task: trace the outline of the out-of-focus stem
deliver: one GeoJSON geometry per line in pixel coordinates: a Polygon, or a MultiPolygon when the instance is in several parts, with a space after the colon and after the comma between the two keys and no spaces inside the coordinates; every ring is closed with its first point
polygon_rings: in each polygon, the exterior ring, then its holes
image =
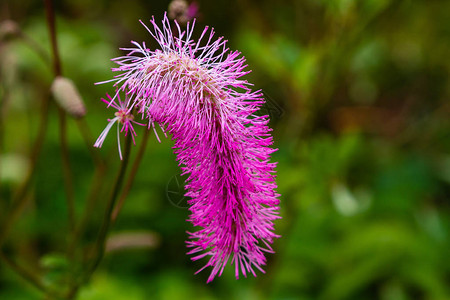
{"type": "Polygon", "coordinates": [[[120,166],[119,172],[114,185],[113,190],[109,199],[105,210],[105,214],[103,220],[95,245],[95,256],[92,265],[88,269],[86,273],[85,279],[89,279],[93,272],[95,271],[103,257],[104,254],[106,238],[111,224],[111,217],[119,193],[125,176],[127,166],[129,161],[131,145],[131,137],[127,136],[125,139],[125,147],[123,159],[120,166]]]}
{"type": "Polygon", "coordinates": [[[90,131],[84,118],[82,118],[75,121],[86,145],[90,152],[96,167],[93,177],[91,187],[88,195],[86,200],[86,204],[80,220],[78,226],[76,227],[72,237],[69,243],[68,249],[71,254],[74,252],[74,249],[80,238],[83,234],[89,218],[94,210],[103,181],[103,177],[105,173],[106,169],[106,165],[103,158],[94,150],[96,150],[93,146],[94,142],[90,131]]]}
{"type": "Polygon", "coordinates": [[[124,188],[121,194],[118,202],[114,209],[114,210],[111,216],[111,222],[115,222],[120,211],[129,192],[131,188],[140,165],[140,163],[145,152],[146,147],[148,140],[149,135],[150,137],[150,130],[145,130],[143,138],[140,147],[136,156],[134,160],[133,165],[124,188]]]}
{"type": "Polygon", "coordinates": [[[9,267],[18,274],[24,279],[35,287],[54,299],[59,297],[58,293],[52,290],[49,290],[40,279],[39,275],[35,274],[32,272],[24,268],[9,258],[1,251],[0,252],[0,260],[2,261],[9,267]]]}
{"type": "Polygon", "coordinates": [[[90,130],[89,127],[84,118],[76,119],[76,123],[85,143],[93,159],[94,163],[97,168],[103,168],[105,167],[105,163],[103,158],[99,155],[97,149],[93,147],[94,143],[94,139],[93,138],[90,130]]]}
{"type": "Polygon", "coordinates": [[[64,175],[64,183],[66,191],[66,200],[68,211],[68,216],[69,228],[72,233],[75,228],[75,213],[74,196],[74,192],[72,176],[70,164],[69,154],[66,131],[67,133],[67,126],[66,113],[60,108],[58,108],[59,120],[60,143],[61,145],[62,167],[64,175]]]}
{"type": "Polygon", "coordinates": [[[97,167],[93,176],[91,188],[87,198],[85,207],[80,219],[78,226],[76,227],[71,240],[70,239],[68,248],[70,256],[74,253],[76,245],[83,234],[84,234],[89,218],[94,210],[97,202],[101,186],[103,182],[103,177],[105,173],[106,169],[105,165],[103,164],[97,167]]]}
{"type": "Polygon", "coordinates": [[[66,299],[73,299],[75,296],[80,286],[84,283],[88,281],[99,265],[104,255],[107,235],[111,225],[111,216],[124,179],[130,155],[131,143],[131,137],[127,136],[125,139],[125,146],[123,158],[120,167],[112,192],[106,206],[105,212],[101,227],[94,246],[94,258],[92,262],[85,271],[81,278],[72,284],[66,296],[66,299]]]}
{"type": "Polygon", "coordinates": [[[12,206],[5,221],[0,228],[0,250],[12,225],[24,206],[27,200],[26,195],[31,185],[31,181],[35,172],[38,159],[44,141],[48,123],[49,96],[47,93],[43,98],[40,116],[40,122],[37,136],[33,144],[32,151],[30,157],[30,166],[25,179],[15,193],[12,199],[12,206]]]}
{"type": "Polygon", "coordinates": [[[39,44],[23,32],[21,30],[18,35],[24,42],[27,45],[46,63],[50,64],[50,58],[48,54],[44,48],[39,44]]]}
{"type": "Polygon", "coordinates": [[[54,11],[52,3],[52,0],[44,0],[45,6],[46,15],[47,19],[47,23],[50,35],[52,51],[53,71],[54,69],[55,76],[59,76],[62,74],[62,70],[61,65],[59,54],[57,41],[56,34],[56,28],[54,15],[54,11]]]}
{"type": "MultiPolygon", "coordinates": [[[[3,96],[1,100],[0,98],[0,154],[1,154],[5,151],[4,144],[4,136],[7,113],[6,114],[7,107],[10,97],[10,89],[4,83],[3,88],[3,96]]],[[[1,177],[1,167],[2,161],[0,158],[0,179],[1,177]]],[[[2,187],[0,183],[0,193],[2,187]]],[[[1,53],[1,47],[0,49],[0,55],[1,53]]],[[[0,80],[2,79],[0,76],[0,80]]]]}
{"type": "MultiPolygon", "coordinates": [[[[69,227],[72,233],[75,230],[74,193],[72,175],[66,134],[67,130],[66,121],[66,113],[60,108],[58,109],[61,151],[64,182],[66,194],[66,199],[68,211],[69,227]]],[[[44,0],[48,27],[51,42],[53,66],[53,69],[55,76],[62,76],[62,70],[58,47],[56,35],[56,29],[54,11],[52,3],[52,0],[44,0]]]]}

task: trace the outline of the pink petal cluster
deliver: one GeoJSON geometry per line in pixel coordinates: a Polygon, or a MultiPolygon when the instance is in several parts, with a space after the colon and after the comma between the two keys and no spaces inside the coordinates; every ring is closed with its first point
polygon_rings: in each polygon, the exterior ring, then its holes
{"type": "Polygon", "coordinates": [[[111,98],[109,94],[106,94],[109,100],[102,98],[101,100],[110,106],[116,109],[115,116],[113,119],[108,119],[108,124],[99,137],[94,145],[94,147],[100,148],[102,146],[105,139],[109,131],[113,125],[117,122],[118,124],[117,129],[118,145],[119,155],[122,160],[122,156],[120,144],[120,137],[119,132],[125,132],[125,137],[129,132],[135,144],[135,136],[137,135],[132,124],[145,125],[134,121],[134,116],[132,113],[132,108],[128,107],[128,101],[122,101],[118,93],[116,96],[118,103],[116,103],[116,99],[111,98]],[[119,131],[119,124],[122,124],[122,127],[119,131]]]}
{"type": "Polygon", "coordinates": [[[266,264],[265,252],[274,253],[270,245],[277,236],[274,232],[273,220],[280,218],[275,179],[275,163],[270,163],[270,155],[276,150],[269,147],[273,142],[268,125],[268,116],[259,116],[255,114],[263,104],[264,100],[260,91],[252,92],[249,83],[241,77],[250,72],[245,70],[245,60],[238,51],[229,51],[223,38],[214,39],[214,31],[206,27],[196,42],[192,38],[195,21],[184,31],[175,23],[177,34],[172,31],[168,18],[164,16],[161,29],[155,22],[154,18],[150,21],[154,28],[150,29],[141,22],[159,44],[161,49],[152,50],[133,41],[136,47],[123,49],[129,51],[127,55],[113,59],[119,66],[112,70],[120,72],[113,80],[119,91],[126,92],[128,99],[127,108],[136,110],[153,128],[155,122],[171,134],[175,142],[174,149],[183,173],[189,175],[185,186],[191,213],[189,220],[198,230],[189,234],[188,248],[193,260],[209,257],[205,267],[213,267],[207,282],[212,281],[216,275],[220,276],[228,262],[235,265],[236,278],[251,272],[255,277],[255,268],[263,272],[262,266],[266,264]]]}

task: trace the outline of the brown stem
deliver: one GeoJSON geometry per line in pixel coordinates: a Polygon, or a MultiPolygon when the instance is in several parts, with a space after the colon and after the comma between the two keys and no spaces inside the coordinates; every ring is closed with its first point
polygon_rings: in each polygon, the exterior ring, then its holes
{"type": "Polygon", "coordinates": [[[62,70],[58,47],[56,35],[56,27],[55,22],[54,11],[53,7],[52,0],[44,0],[45,6],[46,15],[47,19],[47,23],[50,35],[52,51],[53,71],[54,69],[55,76],[61,76],[62,72],[62,70]]]}
{"type": "MultiPolygon", "coordinates": [[[[69,153],[67,141],[66,114],[60,107],[58,109],[61,151],[61,155],[64,179],[64,183],[66,194],[66,199],[68,210],[69,227],[71,232],[73,232],[75,227],[74,195],[72,175],[70,164],[69,153]]],[[[53,69],[55,77],[62,75],[62,70],[57,41],[56,32],[55,16],[53,7],[52,0],[44,0],[48,27],[51,43],[52,53],[53,69]]]]}

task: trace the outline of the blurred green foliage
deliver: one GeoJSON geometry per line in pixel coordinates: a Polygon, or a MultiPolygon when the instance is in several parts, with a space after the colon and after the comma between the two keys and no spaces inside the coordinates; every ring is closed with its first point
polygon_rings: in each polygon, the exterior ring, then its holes
{"type": "MultiPolygon", "coordinates": [[[[235,281],[231,267],[212,283],[205,285],[208,273],[193,274],[204,262],[190,262],[185,246],[188,210],[168,194],[169,184],[180,172],[171,149],[173,142],[167,139],[160,143],[152,136],[132,189],[111,235],[122,232],[146,232],[156,243],[142,249],[130,247],[108,252],[91,281],[80,290],[78,299],[375,299],[392,300],[415,299],[450,299],[450,117],[450,59],[450,1],[363,0],[198,1],[200,12],[196,34],[206,25],[215,27],[218,34],[227,37],[231,49],[239,49],[245,56],[252,71],[247,79],[266,94],[275,140],[279,190],[283,218],[276,223],[276,230],[282,237],[274,243],[275,254],[268,257],[267,274],[235,281]]],[[[128,46],[130,40],[145,41],[153,48],[155,44],[137,19],[161,18],[170,1],[67,1],[56,1],[58,38],[64,74],[75,82],[85,100],[88,111],[86,119],[95,136],[102,131],[110,114],[99,99],[113,87],[93,83],[111,78],[111,58],[120,55],[118,48],[128,46]]],[[[49,125],[28,205],[8,235],[6,250],[27,266],[44,274],[46,282],[57,284],[72,279],[63,277],[70,265],[64,253],[68,243],[67,216],[58,137],[57,110],[51,105],[49,125]]],[[[0,96],[8,114],[2,115],[0,218],[5,219],[10,205],[9,200],[23,178],[29,163],[28,154],[37,130],[39,105],[50,87],[53,75],[49,66],[23,40],[11,38],[0,43],[1,78],[0,96]]],[[[15,20],[23,32],[50,53],[44,8],[39,0],[1,2],[0,18],[15,20]]],[[[69,145],[76,189],[76,217],[80,219],[91,182],[95,179],[92,160],[74,121],[68,121],[69,145]]],[[[82,242],[89,246],[97,234],[107,195],[119,163],[113,134],[98,153],[108,159],[108,170],[102,180],[106,183],[100,191],[82,242]]],[[[0,264],[0,299],[42,299],[42,294],[26,283],[4,264],[0,264]]]]}

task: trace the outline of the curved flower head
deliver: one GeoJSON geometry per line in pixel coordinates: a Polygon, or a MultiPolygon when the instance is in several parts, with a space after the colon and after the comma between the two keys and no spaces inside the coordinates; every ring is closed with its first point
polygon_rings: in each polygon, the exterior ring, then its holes
{"type": "Polygon", "coordinates": [[[251,273],[256,276],[254,268],[264,272],[262,266],[266,264],[265,252],[273,252],[270,245],[277,236],[274,232],[273,220],[278,219],[279,203],[275,180],[275,163],[270,163],[270,155],[276,150],[269,147],[273,142],[268,125],[268,116],[259,116],[255,114],[264,102],[261,91],[251,91],[251,84],[242,78],[247,72],[244,58],[239,51],[229,51],[223,38],[214,38],[214,31],[206,27],[196,42],[192,39],[194,24],[188,24],[185,32],[175,23],[177,33],[172,31],[166,15],[160,27],[153,18],[151,29],[142,23],[151,35],[160,44],[160,49],[153,50],[133,41],[134,48],[125,48],[127,55],[113,59],[119,66],[112,70],[120,73],[111,80],[117,88],[128,95],[128,107],[138,107],[138,113],[149,120],[149,127],[156,121],[169,132],[175,141],[174,150],[184,175],[189,174],[185,187],[189,201],[191,214],[189,220],[197,230],[189,233],[188,248],[193,260],[208,257],[205,267],[212,267],[208,282],[221,275],[228,262],[235,265],[236,279],[241,274],[251,273]]]}

